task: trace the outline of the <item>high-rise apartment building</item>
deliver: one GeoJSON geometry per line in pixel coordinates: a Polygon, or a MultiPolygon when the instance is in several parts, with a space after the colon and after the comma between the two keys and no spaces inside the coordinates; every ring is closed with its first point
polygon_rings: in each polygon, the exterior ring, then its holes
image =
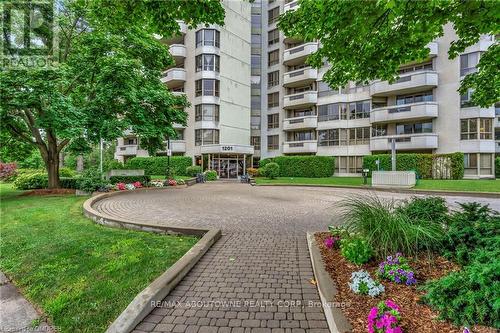
{"type": "MultiPolygon", "coordinates": [[[[176,58],[177,66],[165,72],[164,80],[171,90],[186,93],[192,105],[188,110],[189,116],[188,127],[179,130],[181,140],[170,141],[173,153],[191,156],[199,163],[206,163],[223,177],[233,177],[241,174],[246,166],[259,159],[281,155],[310,154],[336,157],[336,175],[360,174],[362,167],[362,156],[389,152],[391,139],[395,139],[397,151],[401,153],[450,153],[459,151],[465,153],[465,176],[470,178],[494,176],[494,156],[500,154],[500,105],[482,108],[469,104],[470,93],[461,97],[457,91],[462,77],[474,71],[481,55],[494,41],[494,37],[486,36],[453,60],[448,59],[449,43],[457,38],[450,24],[446,26],[444,36],[429,44],[429,57],[421,62],[401,66],[399,79],[390,85],[387,81],[374,81],[367,85],[351,84],[343,89],[333,90],[321,80],[328,67],[313,69],[305,63],[306,57],[318,49],[318,42],[306,42],[283,35],[276,26],[280,13],[297,8],[297,1],[256,1],[250,3],[234,1],[224,2],[226,9],[226,22],[224,27],[201,28],[169,41],[171,51],[176,58]]],[[[127,137],[119,140],[116,157],[121,158],[128,149],[137,151],[137,156],[146,153],[138,149],[136,137],[127,137]]]]}

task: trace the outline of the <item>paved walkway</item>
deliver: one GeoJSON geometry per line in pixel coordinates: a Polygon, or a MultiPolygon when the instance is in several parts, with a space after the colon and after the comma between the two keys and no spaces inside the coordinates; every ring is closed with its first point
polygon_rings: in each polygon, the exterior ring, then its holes
{"type": "MultiPolygon", "coordinates": [[[[108,214],[160,224],[222,228],[223,236],[208,252],[162,303],[138,326],[134,332],[272,332],[328,332],[316,287],[310,282],[313,276],[304,232],[324,230],[330,224],[338,223],[338,201],[349,195],[367,193],[349,189],[300,187],[253,187],[245,184],[213,182],[177,190],[132,192],[98,202],[95,208],[108,214]]],[[[478,201],[491,204],[495,209],[500,210],[500,202],[490,199],[447,197],[447,201],[452,205],[457,201],[478,201]]],[[[377,192],[377,196],[389,198],[408,198],[410,195],[377,192]]]]}

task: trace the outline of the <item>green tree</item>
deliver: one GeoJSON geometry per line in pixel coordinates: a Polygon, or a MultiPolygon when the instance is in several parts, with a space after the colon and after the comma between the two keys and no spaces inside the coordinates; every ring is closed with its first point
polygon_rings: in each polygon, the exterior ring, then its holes
{"type": "MultiPolygon", "coordinates": [[[[307,40],[319,40],[320,44],[319,50],[310,56],[306,62],[317,68],[322,67],[326,58],[330,67],[322,79],[332,87],[343,87],[350,81],[367,83],[372,80],[379,79],[394,82],[398,75],[398,69],[402,64],[425,59],[429,53],[426,45],[442,35],[444,24],[452,24],[459,38],[452,43],[448,53],[452,60],[467,47],[478,42],[482,34],[497,35],[500,31],[500,7],[497,1],[479,0],[433,0],[425,1],[403,0],[352,1],[336,0],[299,0],[300,5],[296,10],[286,12],[280,19],[278,26],[288,36],[297,36],[307,40]]],[[[469,75],[462,82],[459,90],[462,95],[469,89],[474,90],[471,102],[484,107],[488,107],[500,100],[500,49],[497,41],[482,55],[478,66],[479,72],[469,75]]]]}
{"type": "MultiPolygon", "coordinates": [[[[218,0],[179,1],[115,0],[69,0],[57,2],[49,16],[53,18],[59,37],[59,47],[54,50],[52,60],[56,65],[49,68],[5,68],[0,74],[0,124],[2,131],[37,148],[43,158],[49,177],[49,188],[59,187],[59,153],[64,149],[78,153],[86,152],[101,139],[111,141],[120,136],[125,129],[130,129],[139,135],[149,151],[160,148],[165,137],[176,135],[172,123],[186,124],[187,116],[183,109],[188,105],[186,98],[172,95],[160,80],[161,72],[174,63],[166,47],[159,39],[178,33],[179,26],[176,20],[183,20],[191,28],[202,23],[223,25],[224,11],[218,0]]],[[[49,25],[38,29],[47,40],[53,35],[49,25]]],[[[27,1],[24,9],[28,11],[33,7],[27,1]]]]}

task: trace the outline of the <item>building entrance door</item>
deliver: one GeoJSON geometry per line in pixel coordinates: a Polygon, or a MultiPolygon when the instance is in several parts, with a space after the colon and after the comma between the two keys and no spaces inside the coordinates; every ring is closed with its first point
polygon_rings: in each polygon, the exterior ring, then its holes
{"type": "Polygon", "coordinates": [[[243,161],[233,158],[226,158],[223,157],[219,158],[213,158],[211,162],[211,169],[217,171],[219,178],[222,179],[236,178],[243,174],[243,161]]]}

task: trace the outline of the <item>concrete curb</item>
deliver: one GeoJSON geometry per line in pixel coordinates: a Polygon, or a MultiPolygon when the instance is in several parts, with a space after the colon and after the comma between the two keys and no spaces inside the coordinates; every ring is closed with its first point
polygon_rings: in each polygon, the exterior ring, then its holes
{"type": "Polygon", "coordinates": [[[331,278],[329,274],[325,269],[320,251],[316,244],[314,233],[308,231],[307,236],[306,235],[313,270],[317,286],[318,291],[326,319],[331,333],[344,333],[352,331],[352,327],[340,308],[335,305],[339,302],[334,301],[337,291],[336,284],[331,278]]]}
{"type": "Polygon", "coordinates": [[[134,191],[128,191],[126,192],[118,192],[104,193],[90,198],[84,202],[83,207],[84,215],[92,219],[97,223],[111,227],[121,228],[165,234],[177,234],[201,236],[203,237],[185,254],[174,264],[137,295],[127,307],[115,320],[107,329],[105,333],[130,333],[155,307],[155,303],[162,301],[187,274],[201,258],[221,236],[221,229],[202,229],[174,226],[160,226],[132,220],[120,219],[103,214],[95,210],[92,205],[101,200],[117,195],[125,195],[134,191]]]}
{"type": "Polygon", "coordinates": [[[387,188],[374,187],[366,186],[355,186],[345,185],[347,186],[332,185],[324,184],[326,185],[312,184],[256,184],[256,186],[286,186],[309,187],[319,187],[326,188],[324,187],[337,188],[343,188],[363,190],[368,190],[384,192],[418,194],[440,195],[455,196],[477,197],[486,198],[500,198],[500,193],[490,192],[470,192],[456,191],[434,190],[403,189],[387,188]]]}

